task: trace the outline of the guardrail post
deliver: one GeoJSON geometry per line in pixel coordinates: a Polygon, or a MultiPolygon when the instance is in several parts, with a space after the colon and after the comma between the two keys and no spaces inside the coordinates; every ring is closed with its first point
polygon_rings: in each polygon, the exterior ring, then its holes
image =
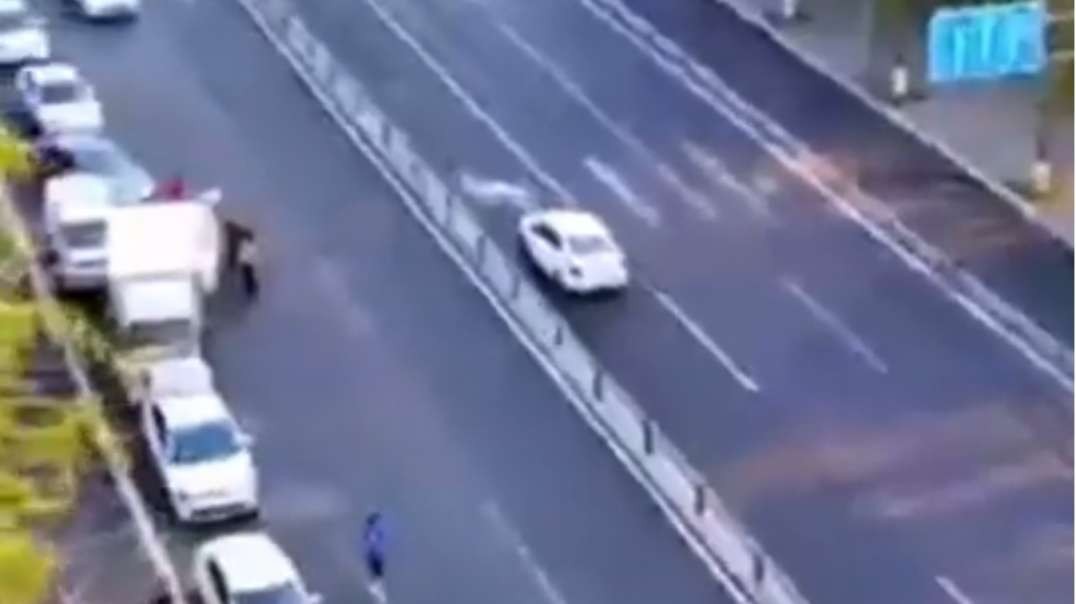
{"type": "Polygon", "coordinates": [[[484,233],[480,234],[476,242],[475,259],[475,264],[476,268],[480,268],[484,265],[485,252],[487,245],[487,237],[484,233]]]}
{"type": "Polygon", "coordinates": [[[705,513],[707,505],[706,486],[701,483],[697,483],[694,487],[693,507],[696,515],[702,515],[705,513]]]}
{"type": "Polygon", "coordinates": [[[910,92],[910,82],[909,69],[906,61],[902,53],[898,53],[895,60],[890,73],[890,96],[893,103],[899,105],[907,100],[910,92]]]}
{"type": "Polygon", "coordinates": [[[593,371],[592,394],[593,398],[598,401],[602,401],[604,394],[604,374],[601,368],[600,368],[595,361],[594,373],[593,371]]]}
{"type": "Polygon", "coordinates": [[[393,131],[386,121],[382,121],[382,128],[380,133],[382,138],[381,143],[382,150],[388,150],[390,147],[392,135],[393,131]]]}
{"type": "Polygon", "coordinates": [[[648,418],[644,418],[642,421],[644,451],[647,456],[654,454],[654,422],[648,418]]]}
{"type": "Polygon", "coordinates": [[[521,288],[521,281],[522,279],[520,275],[517,271],[512,271],[512,278],[510,292],[510,300],[515,300],[519,297],[521,288]]]}
{"type": "Polygon", "coordinates": [[[752,552],[752,576],[754,584],[754,589],[757,594],[765,581],[767,568],[766,565],[766,559],[758,550],[752,552]]]}
{"type": "Polygon", "coordinates": [[[564,332],[564,327],[563,323],[558,321],[555,328],[554,333],[553,344],[558,347],[563,344],[564,332]]]}
{"type": "Polygon", "coordinates": [[[455,195],[450,193],[450,194],[446,196],[446,200],[444,214],[441,221],[444,226],[450,225],[453,212],[453,208],[455,204],[455,195]]]}

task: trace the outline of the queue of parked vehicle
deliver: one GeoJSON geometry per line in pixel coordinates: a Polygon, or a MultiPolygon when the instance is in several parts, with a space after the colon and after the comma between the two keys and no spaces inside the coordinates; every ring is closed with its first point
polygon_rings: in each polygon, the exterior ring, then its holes
{"type": "MultiPolygon", "coordinates": [[[[251,451],[252,439],[241,428],[215,384],[212,369],[202,355],[201,340],[207,325],[203,315],[206,298],[218,289],[223,232],[215,208],[221,196],[218,190],[166,199],[153,178],[130,154],[104,134],[105,114],[92,86],[74,65],[50,60],[51,46],[44,19],[31,12],[23,0],[0,0],[0,63],[14,66],[13,87],[16,99],[7,116],[32,143],[34,166],[41,185],[44,258],[55,289],[60,295],[89,290],[105,292],[108,322],[115,328],[129,402],[137,408],[139,424],[173,516],[179,524],[201,524],[259,516],[257,468],[251,451]]],[[[257,602],[313,604],[322,598],[308,591],[290,558],[263,530],[240,529],[202,544],[194,554],[190,581],[201,601],[214,604],[257,602]]],[[[138,16],[139,0],[67,0],[82,16],[92,19],[138,16]]]]}

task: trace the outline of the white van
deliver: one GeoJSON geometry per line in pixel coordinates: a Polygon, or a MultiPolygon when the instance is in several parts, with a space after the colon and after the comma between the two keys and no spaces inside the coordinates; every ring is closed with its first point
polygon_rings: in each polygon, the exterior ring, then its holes
{"type": "Polygon", "coordinates": [[[47,247],[52,253],[50,267],[57,289],[62,291],[103,288],[108,278],[106,243],[109,214],[114,209],[110,187],[98,177],[84,174],[73,174],[50,179],[45,183],[44,200],[44,227],[47,247]]]}
{"type": "Polygon", "coordinates": [[[171,355],[183,356],[197,354],[204,325],[203,304],[205,296],[216,290],[219,278],[220,228],[212,208],[203,201],[149,202],[113,209],[109,215],[107,238],[108,278],[110,314],[130,350],[142,348],[163,349],[171,355]]]}

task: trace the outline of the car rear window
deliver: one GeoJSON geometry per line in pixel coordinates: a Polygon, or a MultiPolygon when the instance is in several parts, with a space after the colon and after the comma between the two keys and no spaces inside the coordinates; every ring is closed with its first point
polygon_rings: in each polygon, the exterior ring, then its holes
{"type": "Polygon", "coordinates": [[[604,237],[594,235],[589,236],[577,236],[569,238],[569,246],[572,252],[579,255],[585,255],[610,252],[614,249],[611,243],[604,237]]]}
{"type": "Polygon", "coordinates": [[[106,145],[95,144],[91,146],[87,145],[72,148],[68,150],[73,154],[76,165],[79,169],[98,174],[113,174],[119,171],[123,162],[116,150],[106,145]]]}
{"type": "Polygon", "coordinates": [[[99,247],[104,244],[105,230],[105,223],[102,221],[91,221],[67,224],[62,227],[63,238],[67,245],[72,248],[90,248],[99,247]]]}
{"type": "Polygon", "coordinates": [[[44,85],[41,91],[43,102],[47,104],[57,104],[74,102],[80,99],[85,95],[82,87],[76,84],[67,82],[58,82],[44,85]]]}
{"type": "Polygon", "coordinates": [[[8,12],[6,13],[0,13],[0,32],[9,32],[25,28],[29,26],[29,20],[27,14],[19,12],[8,12]]]}

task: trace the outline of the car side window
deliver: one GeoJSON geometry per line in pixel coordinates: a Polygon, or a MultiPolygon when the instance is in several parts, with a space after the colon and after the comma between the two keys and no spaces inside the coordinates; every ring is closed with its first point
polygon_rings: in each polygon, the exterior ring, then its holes
{"type": "Polygon", "coordinates": [[[33,97],[34,81],[30,73],[21,73],[16,85],[27,97],[33,97]]]}
{"type": "Polygon", "coordinates": [[[535,234],[541,239],[553,247],[559,249],[562,243],[558,234],[549,225],[540,223],[534,227],[535,234]]]}
{"type": "Polygon", "coordinates": [[[209,577],[214,594],[219,602],[223,604],[229,604],[230,602],[227,585],[223,575],[219,568],[215,562],[210,561],[208,564],[208,571],[209,577]]]}

